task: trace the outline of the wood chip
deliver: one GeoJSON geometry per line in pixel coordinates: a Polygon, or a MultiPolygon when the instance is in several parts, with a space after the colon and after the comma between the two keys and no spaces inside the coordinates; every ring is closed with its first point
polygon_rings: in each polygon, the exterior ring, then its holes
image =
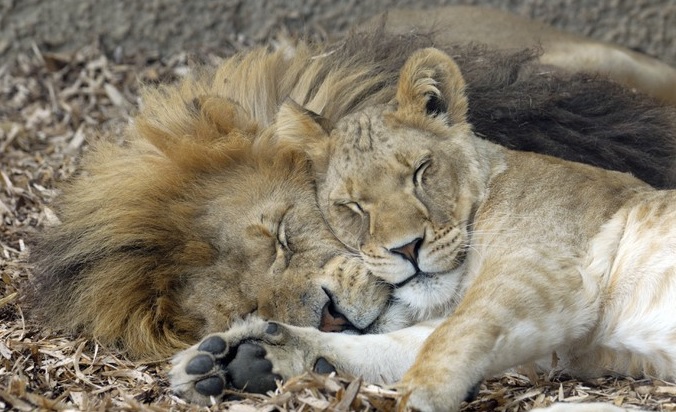
{"type": "Polygon", "coordinates": [[[124,97],[114,86],[108,83],[104,83],[104,89],[107,95],[115,106],[128,107],[130,104],[124,97]]]}
{"type": "Polygon", "coordinates": [[[16,300],[18,296],[18,292],[14,292],[2,298],[0,298],[0,308],[16,300]]]}
{"type": "Polygon", "coordinates": [[[656,388],[655,386],[653,393],[658,394],[666,394],[674,396],[676,396],[676,386],[657,386],[656,388]]]}

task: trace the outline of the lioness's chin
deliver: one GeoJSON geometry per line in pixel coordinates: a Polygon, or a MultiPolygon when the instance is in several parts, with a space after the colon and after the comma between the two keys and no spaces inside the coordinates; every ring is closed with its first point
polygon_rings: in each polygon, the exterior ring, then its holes
{"type": "Polygon", "coordinates": [[[424,273],[409,282],[405,285],[393,291],[393,301],[392,308],[401,308],[412,323],[449,314],[457,304],[459,297],[459,292],[462,275],[466,269],[466,264],[464,263],[448,272],[434,273],[424,273]]]}

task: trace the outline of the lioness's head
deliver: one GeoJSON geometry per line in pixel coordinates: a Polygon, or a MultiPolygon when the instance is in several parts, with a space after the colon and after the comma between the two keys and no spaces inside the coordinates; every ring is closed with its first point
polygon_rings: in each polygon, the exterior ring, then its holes
{"type": "Polygon", "coordinates": [[[285,103],[280,112],[277,124],[279,139],[305,146],[316,172],[318,201],[324,215],[337,237],[347,244],[359,250],[368,268],[376,275],[394,286],[397,299],[422,316],[448,305],[457,288],[469,239],[468,227],[477,204],[484,194],[488,171],[481,161],[481,143],[476,141],[466,120],[467,102],[464,92],[464,82],[457,66],[450,57],[435,49],[427,48],[414,53],[402,68],[395,99],[388,104],[374,106],[345,117],[333,125],[327,125],[292,102],[285,103]]]}

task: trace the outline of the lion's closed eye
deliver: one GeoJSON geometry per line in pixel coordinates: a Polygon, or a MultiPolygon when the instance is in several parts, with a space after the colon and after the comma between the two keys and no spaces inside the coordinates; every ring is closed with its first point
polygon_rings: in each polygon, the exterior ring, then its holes
{"type": "Polygon", "coordinates": [[[248,233],[252,236],[253,240],[265,245],[262,249],[267,250],[268,262],[267,266],[270,268],[282,269],[288,266],[290,259],[293,254],[293,247],[292,236],[288,228],[287,220],[288,210],[281,214],[271,216],[261,215],[259,222],[248,227],[248,233]]]}
{"type": "Polygon", "coordinates": [[[293,247],[293,236],[289,228],[288,220],[289,216],[289,209],[284,214],[277,219],[277,224],[274,231],[275,249],[275,260],[273,263],[272,268],[276,270],[287,268],[294,252],[293,247]]]}
{"type": "Polygon", "coordinates": [[[290,250],[289,245],[289,243],[287,237],[286,224],[284,220],[282,219],[277,227],[276,238],[278,246],[285,250],[290,250]]]}
{"type": "Polygon", "coordinates": [[[354,201],[339,201],[335,203],[338,208],[346,208],[353,212],[355,214],[362,218],[366,215],[363,209],[359,203],[354,201]]]}

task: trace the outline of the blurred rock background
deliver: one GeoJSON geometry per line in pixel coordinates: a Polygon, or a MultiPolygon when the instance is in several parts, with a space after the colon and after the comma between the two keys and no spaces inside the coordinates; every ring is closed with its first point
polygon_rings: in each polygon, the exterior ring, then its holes
{"type": "Polygon", "coordinates": [[[141,54],[160,57],[179,51],[216,52],[250,42],[264,41],[281,30],[288,33],[323,37],[339,35],[361,21],[392,8],[428,8],[442,5],[467,4],[495,7],[551,24],[556,27],[602,40],[614,42],[659,58],[676,67],[676,0],[362,0],[331,1],[313,0],[6,0],[0,0],[0,57],[5,61],[20,52],[25,52],[36,46],[43,52],[68,52],[97,41],[106,53],[118,57],[141,54]]]}

